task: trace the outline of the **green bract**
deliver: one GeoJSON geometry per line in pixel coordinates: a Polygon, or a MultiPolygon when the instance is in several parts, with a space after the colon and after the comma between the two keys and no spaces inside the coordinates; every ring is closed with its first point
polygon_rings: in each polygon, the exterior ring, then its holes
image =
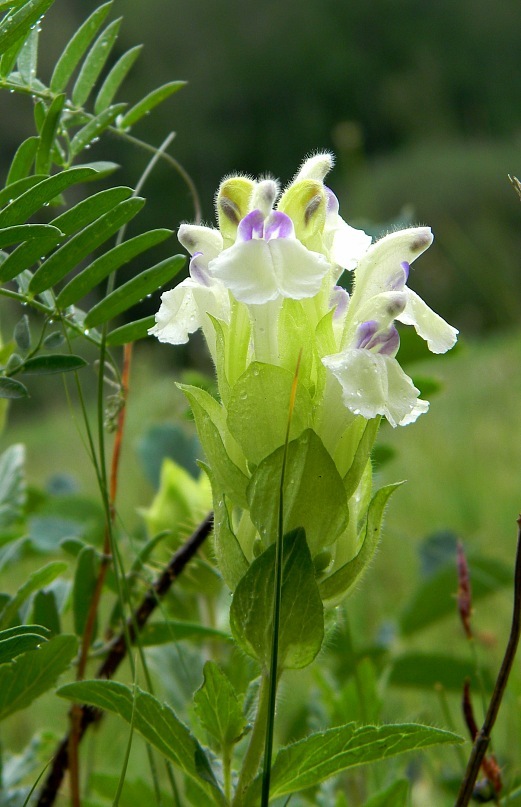
{"type": "MultiPolygon", "coordinates": [[[[215,510],[215,551],[222,575],[230,588],[245,597],[245,580],[276,539],[279,526],[279,494],[285,454],[282,525],[285,534],[300,529],[305,537],[319,594],[326,606],[334,606],[348,593],[371,559],[379,536],[383,511],[393,486],[373,494],[370,455],[382,415],[394,426],[411,423],[429,407],[398,363],[399,338],[394,320],[412,325],[434,353],[445,352],[455,344],[457,331],[441,319],[406,285],[410,263],[432,243],[430,228],[422,227],[391,233],[372,245],[370,236],[349,226],[339,215],[337,198],[323,182],[334,161],[330,154],[318,154],[307,160],[281,195],[276,180],[233,177],[223,180],[216,198],[218,228],[182,224],[177,237],[191,254],[190,277],[162,296],[162,304],[151,332],[162,342],[185,343],[191,334],[201,327],[216,367],[219,401],[197,387],[182,387],[190,403],[209,467],[215,510]],[[351,297],[337,282],[343,271],[353,272],[351,297]],[[300,360],[296,393],[292,396],[293,379],[300,360]],[[285,445],[290,409],[291,421],[286,450],[285,445]]],[[[237,633],[247,628],[238,624],[241,607],[234,610],[237,633]]]]}

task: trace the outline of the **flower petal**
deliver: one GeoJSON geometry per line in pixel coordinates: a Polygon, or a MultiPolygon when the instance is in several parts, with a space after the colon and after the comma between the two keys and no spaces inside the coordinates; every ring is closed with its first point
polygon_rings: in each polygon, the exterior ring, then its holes
{"type": "Polygon", "coordinates": [[[458,330],[451,326],[431,309],[427,305],[416,293],[407,288],[407,303],[403,312],[396,317],[401,322],[408,325],[413,325],[419,336],[426,340],[430,351],[437,354],[444,353],[453,347],[457,339],[458,330]]]}
{"type": "Polygon", "coordinates": [[[343,269],[351,271],[355,268],[358,262],[367,251],[371,244],[372,238],[362,230],[351,227],[338,214],[339,206],[338,199],[330,189],[326,187],[327,209],[324,231],[324,245],[329,254],[330,261],[343,269]]]}
{"type": "Polygon", "coordinates": [[[195,253],[202,253],[201,258],[204,262],[206,268],[209,261],[216,257],[223,249],[223,240],[221,234],[218,230],[200,225],[182,224],[178,231],[178,240],[192,256],[195,253]]]}
{"type": "Polygon", "coordinates": [[[217,318],[229,321],[229,300],[227,291],[222,284],[214,283],[210,286],[201,285],[189,277],[171,290],[164,292],[161,297],[161,305],[156,315],[156,324],[149,330],[149,334],[157,337],[159,341],[174,344],[182,344],[187,342],[190,334],[203,327],[207,341],[213,333],[213,328],[207,315],[208,313],[217,318]]]}
{"type": "Polygon", "coordinates": [[[269,241],[257,239],[237,243],[220,254],[209,266],[210,273],[225,285],[239,301],[248,304],[260,304],[276,299],[278,295],[295,299],[301,299],[315,295],[320,289],[322,280],[329,269],[329,263],[322,255],[307,250],[298,240],[291,238],[274,238],[269,241]]]}
{"type": "Polygon", "coordinates": [[[361,349],[350,349],[341,353],[324,357],[321,362],[333,373],[341,385],[343,394],[343,401],[347,408],[356,415],[360,414],[368,419],[381,415],[385,416],[393,427],[413,422],[419,415],[428,410],[428,402],[418,399],[419,392],[394,358],[361,349]]]}

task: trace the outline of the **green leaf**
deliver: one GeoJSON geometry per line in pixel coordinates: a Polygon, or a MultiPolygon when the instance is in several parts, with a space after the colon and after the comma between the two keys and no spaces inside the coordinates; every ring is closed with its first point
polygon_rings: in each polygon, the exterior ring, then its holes
{"type": "Polygon", "coordinates": [[[112,331],[107,335],[106,344],[111,347],[124,345],[130,342],[134,342],[147,337],[149,329],[155,324],[155,315],[153,315],[126,324],[112,331]]]}
{"type": "Polygon", "coordinates": [[[150,93],[127,112],[119,122],[117,127],[123,130],[131,128],[137,121],[147,114],[156,106],[183,87],[187,83],[184,81],[171,81],[154,90],[150,93]]]}
{"type": "Polygon", "coordinates": [[[59,696],[90,705],[119,715],[138,732],[155,748],[190,778],[196,782],[208,801],[204,803],[226,806],[226,801],[216,782],[207,758],[198,742],[184,725],[179,721],[174,712],[167,704],[162,704],[150,694],[138,688],[132,689],[122,684],[106,680],[79,682],[65,685],[57,691],[59,696]]]}
{"type": "MultiPolygon", "coordinates": [[[[415,724],[403,724],[357,727],[352,723],[313,734],[280,750],[272,769],[270,794],[273,799],[313,787],[325,780],[346,770],[411,751],[415,751],[436,745],[462,743],[462,738],[451,732],[432,727],[415,724]]],[[[252,807],[257,804],[262,780],[258,776],[246,795],[244,807],[252,807]]]]}
{"type": "Polygon", "coordinates": [[[109,107],[119,88],[142,50],[142,46],[138,45],[130,49],[122,55],[112,68],[104,81],[95,101],[94,110],[96,114],[98,114],[109,107]]]}
{"type": "Polygon", "coordinates": [[[78,131],[71,141],[69,149],[71,160],[75,157],[84,149],[96,138],[100,136],[113,122],[120,113],[126,108],[126,104],[121,103],[109,107],[90,120],[85,126],[78,131]]]}
{"type": "MultiPolygon", "coordinates": [[[[400,627],[403,634],[410,635],[451,614],[456,618],[457,610],[455,596],[458,586],[456,561],[454,556],[454,561],[445,565],[421,584],[405,607],[400,618],[400,627]]],[[[474,602],[513,583],[513,574],[510,566],[493,557],[477,555],[470,555],[468,559],[472,586],[472,598],[474,602]]]]}
{"type": "Polygon", "coordinates": [[[39,28],[38,23],[36,26],[32,26],[28,37],[26,38],[17,58],[17,65],[22,80],[26,85],[31,86],[37,75],[37,58],[38,50],[39,28]]]}
{"type": "Polygon", "coordinates": [[[147,624],[142,630],[139,635],[140,644],[145,647],[177,642],[187,640],[196,641],[219,640],[230,642],[232,637],[227,633],[195,623],[173,620],[165,620],[147,624]]]}
{"type": "Polygon", "coordinates": [[[27,315],[23,315],[21,319],[16,324],[13,335],[14,340],[18,348],[22,351],[26,351],[30,349],[31,343],[31,335],[29,325],[29,321],[27,315]]]}
{"type": "Polygon", "coordinates": [[[178,385],[188,399],[194,416],[199,437],[207,458],[218,489],[226,492],[233,502],[241,507],[248,508],[246,493],[248,478],[233,461],[228,454],[223,440],[224,428],[224,411],[217,401],[204,390],[197,387],[185,385],[178,385]]]}
{"type": "Polygon", "coordinates": [[[65,88],[75,68],[81,59],[106,17],[112,5],[112,0],[97,8],[89,17],[76,32],[67,45],[57,62],[52,75],[50,83],[50,88],[52,92],[57,93],[62,92],[65,88]]]}
{"type": "Polygon", "coordinates": [[[14,9],[23,4],[27,0],[0,0],[0,13],[2,13],[9,10],[14,9]]]}
{"type": "Polygon", "coordinates": [[[351,498],[354,494],[362,478],[364,471],[369,460],[370,455],[381,421],[381,415],[367,421],[354,456],[352,463],[343,480],[346,491],[347,499],[351,498]]]}
{"type": "Polygon", "coordinates": [[[60,239],[64,237],[63,233],[55,226],[46,224],[22,224],[0,229],[0,248],[31,239],[38,239],[51,236],[55,239],[60,239]]]}
{"type": "Polygon", "coordinates": [[[34,175],[30,176],[25,176],[18,179],[4,188],[0,190],[0,208],[2,208],[9,203],[9,204],[24,193],[27,190],[36,185],[47,177],[44,175],[34,175]]]}
{"type": "Polygon", "coordinates": [[[345,564],[337,571],[319,583],[321,599],[330,607],[337,604],[349,591],[367,568],[377,548],[380,538],[383,516],[386,505],[391,495],[402,483],[396,483],[384,487],[377,491],[370,503],[364,527],[365,534],[358,553],[352,560],[345,564]]]}
{"type": "Polygon", "coordinates": [[[222,670],[215,662],[207,661],[204,666],[204,682],[194,695],[194,711],[203,729],[207,732],[211,745],[218,751],[229,748],[240,740],[244,734],[247,725],[239,699],[229,679],[222,670]]]}
{"type": "MultiPolygon", "coordinates": [[[[288,445],[284,491],[284,533],[301,526],[305,529],[308,545],[313,558],[323,547],[331,545],[347,526],[348,514],[347,501],[343,482],[331,457],[314,431],[308,429],[288,445]]],[[[265,545],[274,542],[277,534],[279,510],[279,490],[285,446],[281,446],[257,466],[247,490],[251,519],[256,526],[265,545]]]]}
{"type": "MultiPolygon", "coordinates": [[[[85,546],[79,554],[76,566],[72,596],[75,633],[81,637],[84,632],[91,604],[92,597],[96,587],[99,574],[99,569],[100,565],[98,553],[92,546],[85,546]]],[[[93,638],[95,637],[96,629],[93,632],[93,638]]]]}
{"type": "Polygon", "coordinates": [[[44,179],[7,205],[0,213],[0,228],[22,223],[45,204],[53,199],[69,187],[82,182],[96,174],[93,169],[85,168],[70,168],[55,175],[44,179]]]}
{"type": "Polygon", "coordinates": [[[24,384],[15,379],[8,377],[0,377],[0,399],[16,399],[29,397],[28,391],[24,384]]]}
{"type": "Polygon", "coordinates": [[[106,241],[119,230],[121,226],[133,218],[142,208],[145,202],[141,197],[133,197],[121,202],[87,226],[70,239],[47,259],[36,271],[29,285],[29,293],[36,294],[48,289],[61,280],[85,257],[106,241]]]}
{"type": "Polygon", "coordinates": [[[5,529],[21,518],[26,501],[25,462],[25,446],[21,444],[14,444],[0,455],[0,528],[5,529]]]}
{"type": "Polygon", "coordinates": [[[28,706],[38,697],[45,692],[55,686],[58,677],[67,670],[77,651],[77,642],[75,636],[61,635],[52,638],[37,649],[20,656],[14,662],[0,666],[0,719],[4,719],[15,712],[28,706]]]}
{"type": "Polygon", "coordinates": [[[36,155],[35,166],[35,172],[45,174],[49,173],[51,165],[51,149],[55,139],[66,97],[64,93],[54,97],[46,113],[42,128],[40,134],[40,141],[36,155]]]}
{"type": "Polygon", "coordinates": [[[21,143],[16,152],[11,164],[6,181],[6,186],[13,184],[18,180],[26,177],[31,168],[35,158],[39,143],[39,136],[31,136],[21,143]]]}
{"type": "Polygon", "coordinates": [[[55,593],[51,588],[47,590],[40,590],[35,594],[32,605],[31,620],[40,625],[44,626],[49,632],[51,636],[57,635],[61,633],[60,617],[57,603],[55,593]]]}
{"type": "MultiPolygon", "coordinates": [[[[172,234],[172,230],[158,229],[143,233],[116,246],[98,258],[72,279],[63,289],[58,296],[57,303],[58,307],[63,308],[75,303],[83,297],[110,274],[140,254],[165,240],[172,234]]],[[[153,325],[153,320],[149,327],[153,325]]]]}
{"type": "MultiPolygon", "coordinates": [[[[291,391],[293,383],[293,373],[281,367],[257,362],[252,362],[233,387],[229,398],[227,424],[230,431],[241,446],[249,462],[257,464],[285,442],[291,391]]],[[[299,436],[312,423],[312,402],[309,394],[303,385],[298,385],[291,425],[290,441],[299,436]]]]}
{"type": "MultiPolygon", "coordinates": [[[[279,669],[300,669],[310,664],[321,648],[324,636],[324,621],[323,608],[315,578],[313,565],[304,530],[298,529],[284,536],[279,643],[279,669]]],[[[230,625],[235,639],[246,653],[259,661],[264,668],[268,668],[271,658],[275,565],[275,544],[271,544],[268,549],[255,559],[235,590],[230,611],[230,625]]]]}
{"type": "Polygon", "coordinates": [[[109,56],[118,34],[122,18],[118,18],[108,25],[93,44],[82,66],[72,92],[72,101],[75,106],[80,107],[84,105],[98,78],[109,56]]]}
{"type": "Polygon", "coordinates": [[[28,34],[32,25],[36,23],[43,16],[55,0],[28,0],[19,10],[12,14],[8,13],[0,25],[0,53],[4,53],[13,45],[28,34]]]}
{"type": "Polygon", "coordinates": [[[388,787],[373,796],[366,801],[364,807],[406,807],[409,803],[408,795],[409,793],[409,781],[406,779],[401,779],[396,781],[388,787]]]}
{"type": "MultiPolygon", "coordinates": [[[[224,494],[216,489],[216,485],[212,482],[214,502],[214,549],[219,568],[225,582],[230,589],[234,591],[238,583],[247,572],[249,565],[241,547],[231,527],[229,515],[224,494]]],[[[212,481],[211,471],[206,471],[212,481]]]]}
{"type": "Polygon", "coordinates": [[[40,355],[27,360],[24,364],[21,371],[25,374],[52,374],[75,371],[84,367],[88,364],[82,357],[71,354],[51,354],[47,355],[40,355]]]}
{"type": "Polygon", "coordinates": [[[15,628],[0,632],[0,665],[8,663],[18,656],[24,653],[36,649],[47,640],[46,632],[39,626],[37,627],[38,633],[33,626],[21,626],[15,628]],[[25,629],[30,627],[30,630],[25,629]]]}
{"type": "Polygon", "coordinates": [[[27,579],[4,607],[0,614],[0,628],[6,628],[11,627],[11,623],[15,620],[19,609],[35,591],[45,587],[49,584],[67,569],[67,564],[59,561],[54,561],[29,575],[27,579]]]}
{"type": "MultiPolygon", "coordinates": [[[[472,684],[477,690],[481,686],[480,682],[476,677],[476,665],[471,659],[465,659],[442,653],[424,653],[417,652],[404,653],[395,659],[387,683],[401,687],[408,687],[432,690],[438,685],[442,685],[447,690],[461,692],[466,678],[470,678],[472,684]]],[[[488,690],[492,689],[492,679],[487,669],[481,669],[482,678],[488,690]]]]}
{"type": "Polygon", "coordinates": [[[146,270],[119,287],[92,308],[87,315],[85,322],[86,327],[95,327],[111,319],[141,301],[148,295],[159,289],[173,278],[185,264],[185,255],[175,255],[146,270]]]}

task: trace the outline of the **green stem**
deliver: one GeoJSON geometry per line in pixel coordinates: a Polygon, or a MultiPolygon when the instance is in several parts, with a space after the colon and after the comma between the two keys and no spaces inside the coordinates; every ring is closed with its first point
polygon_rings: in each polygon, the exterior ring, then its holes
{"type": "Polygon", "coordinates": [[[258,771],[262,757],[266,733],[267,713],[269,701],[269,678],[266,671],[264,671],[261,678],[257,711],[248,747],[243,762],[234,798],[232,802],[232,807],[241,807],[244,795],[247,789],[255,777],[258,771]]]}

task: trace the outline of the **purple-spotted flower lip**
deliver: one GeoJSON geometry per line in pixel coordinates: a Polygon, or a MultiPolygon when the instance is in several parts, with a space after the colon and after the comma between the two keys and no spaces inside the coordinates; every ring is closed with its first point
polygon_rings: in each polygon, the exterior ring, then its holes
{"type": "Polygon", "coordinates": [[[349,302],[350,295],[344,288],[338,285],[335,285],[332,290],[330,297],[330,308],[334,308],[333,319],[338,319],[343,317],[346,313],[349,302]]]}
{"type": "Polygon", "coordinates": [[[281,211],[272,211],[265,217],[264,213],[259,209],[255,209],[245,216],[238,225],[237,240],[243,242],[255,239],[263,239],[267,241],[280,238],[290,238],[294,237],[294,226],[291,218],[281,211]]]}
{"type": "Polygon", "coordinates": [[[212,283],[210,275],[205,265],[203,254],[202,252],[195,252],[191,259],[189,266],[189,273],[191,278],[202,286],[210,287],[212,283]]]}
{"type": "Polygon", "coordinates": [[[400,341],[398,332],[393,324],[383,330],[376,320],[369,320],[360,324],[357,329],[355,339],[354,348],[367,350],[385,355],[394,356],[398,350],[400,341]]]}

